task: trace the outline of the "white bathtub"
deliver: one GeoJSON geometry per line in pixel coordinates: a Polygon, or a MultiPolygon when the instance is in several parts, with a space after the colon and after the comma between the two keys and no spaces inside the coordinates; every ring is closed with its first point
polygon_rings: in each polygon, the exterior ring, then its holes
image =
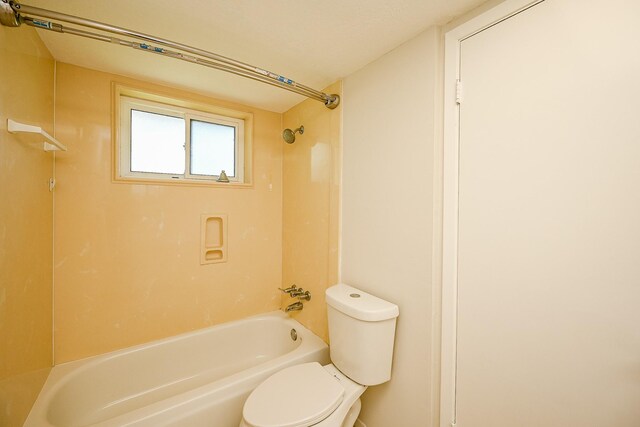
{"type": "Polygon", "coordinates": [[[317,361],[322,364],[329,363],[328,347],[323,341],[301,325],[281,312],[277,311],[106,354],[55,366],[47,380],[26,422],[24,427],[71,427],[90,426],[111,427],[132,426],[237,427],[240,423],[243,403],[254,388],[273,373],[285,367],[310,361],[317,361]],[[292,340],[291,328],[297,331],[297,341],[292,340]]]}

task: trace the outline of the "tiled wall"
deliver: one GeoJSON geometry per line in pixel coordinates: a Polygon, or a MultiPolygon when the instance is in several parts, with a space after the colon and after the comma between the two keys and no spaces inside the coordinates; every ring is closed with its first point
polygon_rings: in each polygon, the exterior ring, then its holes
{"type": "Polygon", "coordinates": [[[28,27],[12,28],[0,26],[0,426],[17,426],[22,425],[49,372],[52,361],[52,257],[53,245],[53,194],[49,190],[48,180],[53,176],[53,155],[43,151],[42,139],[7,133],[7,118],[38,126],[53,134],[54,102],[54,61],[34,30],[28,27]]]}
{"type": "Polygon", "coordinates": [[[282,165],[281,114],[235,104],[66,64],[59,64],[57,83],[57,123],[60,138],[69,146],[69,152],[57,158],[58,190],[56,197],[55,304],[55,347],[56,363],[77,359],[276,309],[280,306],[279,287],[282,281],[282,165]],[[243,188],[122,183],[112,181],[112,82],[199,102],[205,102],[253,114],[253,187],[243,188]],[[227,262],[200,265],[200,214],[226,214],[228,222],[227,262]]]}
{"type": "MultiPolygon", "coordinates": [[[[311,291],[312,300],[304,303],[304,309],[299,312],[292,312],[292,316],[328,342],[325,297],[325,289],[338,281],[338,248],[341,157],[342,105],[331,111],[318,101],[306,100],[284,113],[283,128],[295,129],[303,125],[305,134],[296,134],[296,141],[292,144],[287,144],[281,139],[284,149],[283,190],[283,286],[287,287],[293,284],[311,291]]],[[[325,89],[326,93],[342,94],[342,83],[338,82],[325,89]]],[[[283,308],[296,301],[285,295],[282,302],[283,308]]]]}

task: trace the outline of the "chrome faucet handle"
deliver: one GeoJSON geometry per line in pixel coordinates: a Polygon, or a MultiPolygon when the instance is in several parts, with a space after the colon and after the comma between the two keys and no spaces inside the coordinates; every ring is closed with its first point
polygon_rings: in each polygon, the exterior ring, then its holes
{"type": "Polygon", "coordinates": [[[303,295],[306,291],[303,290],[303,288],[298,288],[290,293],[291,297],[295,298],[300,296],[303,295]]]}
{"type": "MultiPolygon", "coordinates": [[[[309,290],[302,292],[296,292],[296,294],[295,296],[301,301],[305,300],[306,301],[310,301],[311,299],[311,295],[309,290]]],[[[292,296],[294,296],[293,294],[292,292],[292,296]]]]}
{"type": "Polygon", "coordinates": [[[291,295],[294,292],[298,290],[298,289],[294,283],[291,287],[283,289],[284,288],[277,288],[280,290],[284,293],[287,293],[291,295]]]}

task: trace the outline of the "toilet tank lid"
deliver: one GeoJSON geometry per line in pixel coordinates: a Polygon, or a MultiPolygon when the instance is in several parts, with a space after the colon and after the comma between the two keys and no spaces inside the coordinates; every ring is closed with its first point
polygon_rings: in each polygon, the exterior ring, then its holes
{"type": "Polygon", "coordinates": [[[326,290],[326,300],[329,305],[339,311],[351,317],[365,321],[381,321],[396,318],[399,314],[399,306],[379,298],[355,288],[344,284],[338,284],[331,287],[326,290]]]}

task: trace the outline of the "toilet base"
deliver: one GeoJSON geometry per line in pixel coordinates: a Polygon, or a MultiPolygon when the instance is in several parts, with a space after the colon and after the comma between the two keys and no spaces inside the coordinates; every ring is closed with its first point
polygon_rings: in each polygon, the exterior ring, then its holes
{"type": "Polygon", "coordinates": [[[349,411],[341,427],[354,427],[356,421],[360,412],[361,408],[361,400],[358,398],[349,411]]]}

